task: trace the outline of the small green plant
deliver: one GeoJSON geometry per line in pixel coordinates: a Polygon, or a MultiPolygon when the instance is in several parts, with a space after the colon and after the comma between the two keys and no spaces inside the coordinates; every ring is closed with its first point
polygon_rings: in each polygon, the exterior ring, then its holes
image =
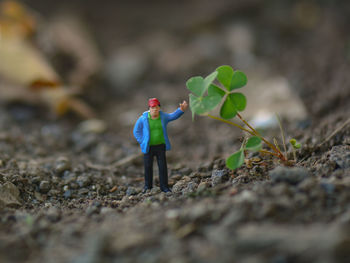
{"type": "Polygon", "coordinates": [[[292,138],[290,141],[291,146],[292,144],[292,149],[294,160],[295,162],[297,158],[296,157],[296,150],[300,149],[301,148],[301,144],[296,141],[296,139],[292,138]]]}
{"type": "Polygon", "coordinates": [[[276,142],[272,143],[268,141],[241,116],[239,112],[243,111],[246,108],[247,100],[244,94],[236,91],[247,84],[247,77],[242,71],[234,70],[229,66],[225,65],[219,67],[213,72],[204,78],[200,76],[193,77],[188,80],[186,84],[187,88],[192,92],[189,96],[190,106],[192,113],[192,119],[196,115],[204,115],[209,117],[226,123],[236,127],[248,133],[251,137],[243,141],[241,148],[226,159],[226,164],[228,168],[233,169],[239,168],[244,162],[246,151],[257,151],[278,157],[282,162],[289,163],[286,155],[281,152],[276,142]],[[216,108],[221,103],[220,113],[220,117],[214,116],[208,113],[216,108]],[[237,116],[247,126],[245,127],[229,120],[237,116]],[[264,142],[271,150],[261,149],[264,142]],[[218,84],[213,83],[216,79],[218,84]]]}

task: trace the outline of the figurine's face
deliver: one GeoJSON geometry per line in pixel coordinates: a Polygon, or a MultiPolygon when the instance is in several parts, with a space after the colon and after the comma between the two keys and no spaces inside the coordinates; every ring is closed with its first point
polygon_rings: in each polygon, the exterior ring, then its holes
{"type": "Polygon", "coordinates": [[[158,118],[159,116],[160,106],[156,105],[158,106],[149,107],[151,117],[154,118],[158,118]]]}

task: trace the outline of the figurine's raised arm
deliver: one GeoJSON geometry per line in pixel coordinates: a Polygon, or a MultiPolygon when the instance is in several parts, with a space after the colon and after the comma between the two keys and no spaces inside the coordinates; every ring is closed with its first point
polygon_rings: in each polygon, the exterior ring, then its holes
{"type": "Polygon", "coordinates": [[[184,100],[183,102],[179,104],[180,106],[181,111],[185,112],[184,111],[188,108],[188,103],[184,100]]]}

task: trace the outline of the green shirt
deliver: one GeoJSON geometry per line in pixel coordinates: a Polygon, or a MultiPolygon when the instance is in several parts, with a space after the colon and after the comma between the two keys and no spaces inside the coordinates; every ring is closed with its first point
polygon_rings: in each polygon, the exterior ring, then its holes
{"type": "Polygon", "coordinates": [[[150,140],[149,145],[154,145],[165,144],[165,140],[161,121],[160,116],[156,119],[152,119],[150,115],[150,113],[148,113],[149,124],[150,128],[150,140]]]}

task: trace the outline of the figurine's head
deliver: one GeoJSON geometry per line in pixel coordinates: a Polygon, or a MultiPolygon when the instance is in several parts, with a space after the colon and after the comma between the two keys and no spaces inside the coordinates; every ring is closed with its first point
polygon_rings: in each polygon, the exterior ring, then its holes
{"type": "Polygon", "coordinates": [[[158,118],[159,116],[160,107],[160,103],[158,99],[154,98],[150,98],[152,99],[149,99],[148,104],[150,112],[150,114],[152,118],[158,118]]]}

